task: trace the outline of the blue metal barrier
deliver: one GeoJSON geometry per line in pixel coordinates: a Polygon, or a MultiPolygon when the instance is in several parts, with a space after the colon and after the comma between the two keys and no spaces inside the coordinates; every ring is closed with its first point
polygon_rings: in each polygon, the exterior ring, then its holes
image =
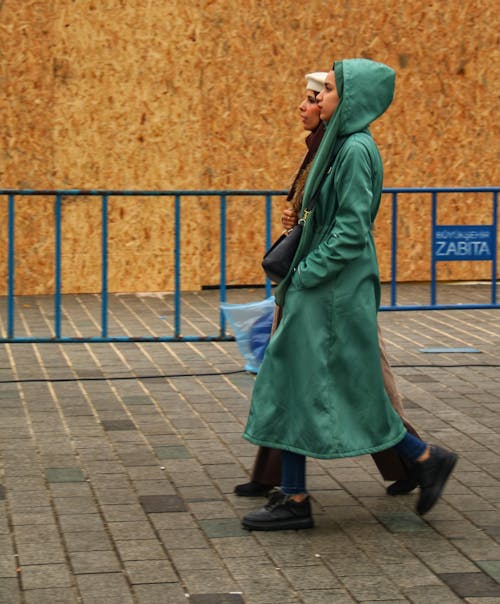
{"type": "MultiPolygon", "coordinates": [[[[28,190],[0,189],[0,196],[7,196],[8,205],[7,280],[7,337],[0,337],[0,343],[91,342],[177,342],[224,341],[233,339],[226,331],[225,319],[221,309],[219,317],[219,333],[214,335],[193,336],[181,336],[182,297],[181,292],[181,204],[183,197],[218,197],[220,210],[220,302],[225,302],[227,293],[226,261],[227,225],[227,197],[262,197],[265,202],[265,244],[263,250],[270,246],[272,237],[273,211],[272,205],[273,198],[286,196],[287,191],[279,190],[176,190],[154,191],[126,190],[28,190]],[[117,197],[173,197],[174,203],[174,332],[172,336],[109,336],[108,329],[108,204],[110,198],[117,197]],[[55,268],[54,325],[52,337],[15,337],[15,200],[16,196],[54,196],[55,244],[55,268]],[[62,246],[62,199],[68,196],[86,196],[101,198],[101,239],[102,267],[101,290],[101,332],[99,337],[68,337],[61,334],[62,277],[61,270],[62,246]]],[[[500,308],[497,298],[497,259],[498,201],[499,187],[475,187],[471,188],[386,188],[383,193],[391,196],[392,208],[390,304],[380,308],[385,311],[432,310],[456,309],[500,308]],[[397,261],[398,239],[397,227],[399,194],[430,194],[432,219],[430,303],[422,305],[402,305],[397,303],[397,261]],[[467,304],[438,304],[436,298],[436,262],[462,260],[486,260],[491,262],[491,298],[489,303],[467,304]],[[490,193],[492,203],[492,219],[490,225],[470,225],[464,229],[450,225],[437,225],[438,195],[447,193],[490,193]],[[443,241],[438,237],[455,239],[446,249],[445,257],[439,257],[443,247],[443,241]],[[472,236],[481,237],[473,246],[472,236]]],[[[265,280],[265,296],[269,297],[273,291],[270,281],[265,280]]]]}
{"type": "Polygon", "coordinates": [[[440,188],[429,188],[385,188],[384,193],[392,195],[391,261],[391,304],[386,306],[381,306],[380,310],[441,310],[490,308],[499,308],[500,306],[497,302],[497,268],[498,252],[497,247],[498,219],[498,195],[500,191],[500,187],[440,188]],[[397,305],[397,232],[398,194],[413,194],[417,193],[429,194],[431,199],[431,231],[430,252],[431,262],[430,303],[425,305],[397,305]],[[487,225],[467,225],[478,231],[488,231],[490,247],[489,254],[480,254],[476,257],[448,254],[444,257],[439,257],[436,253],[436,232],[440,227],[457,231],[464,227],[452,225],[438,225],[437,220],[438,195],[453,193],[490,193],[492,207],[491,216],[491,223],[487,225]],[[490,303],[466,304],[438,304],[436,294],[437,282],[436,263],[441,262],[448,262],[457,260],[478,261],[491,261],[491,292],[490,303]]]}

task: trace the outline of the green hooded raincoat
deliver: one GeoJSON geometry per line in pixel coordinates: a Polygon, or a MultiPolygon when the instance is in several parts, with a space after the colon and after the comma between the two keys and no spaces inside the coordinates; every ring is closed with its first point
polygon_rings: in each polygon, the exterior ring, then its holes
{"type": "MultiPolygon", "coordinates": [[[[341,102],[329,123],[315,162],[333,162],[333,167],[322,183],[314,209],[307,219],[297,253],[288,276],[276,289],[276,300],[283,308],[282,320],[270,342],[255,382],[250,411],[244,437],[254,444],[292,451],[316,458],[330,458],[354,456],[380,451],[394,445],[404,437],[406,429],[391,405],[383,386],[377,330],[377,315],[380,299],[380,284],[372,227],[380,203],[383,175],[382,163],[377,147],[367,128],[391,103],[394,90],[394,72],[387,66],[364,59],[342,61],[343,91],[341,102]],[[333,154],[338,148],[339,136],[343,144],[333,160],[333,154]],[[327,134],[332,127],[336,132],[327,134]]],[[[314,179],[314,165],[308,180],[314,179]]]]}

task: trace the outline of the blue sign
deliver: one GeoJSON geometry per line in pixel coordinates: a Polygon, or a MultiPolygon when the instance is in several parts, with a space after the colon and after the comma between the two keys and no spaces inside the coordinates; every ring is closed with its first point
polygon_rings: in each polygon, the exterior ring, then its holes
{"type": "Polygon", "coordinates": [[[433,248],[435,261],[466,261],[493,260],[494,248],[494,233],[493,226],[489,225],[478,225],[474,226],[470,225],[437,225],[434,230],[433,243],[433,248]]]}

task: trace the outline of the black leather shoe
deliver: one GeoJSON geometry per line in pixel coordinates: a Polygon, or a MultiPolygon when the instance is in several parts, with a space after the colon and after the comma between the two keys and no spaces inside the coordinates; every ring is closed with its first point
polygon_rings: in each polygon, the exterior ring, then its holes
{"type": "Polygon", "coordinates": [[[421,490],[420,496],[417,503],[417,513],[423,515],[429,511],[437,502],[447,481],[453,470],[456,464],[458,457],[455,453],[450,452],[435,445],[431,445],[430,457],[425,461],[415,463],[415,470],[421,490]]]}
{"type": "Polygon", "coordinates": [[[387,495],[395,496],[407,494],[414,490],[419,484],[417,476],[413,475],[406,479],[398,480],[393,483],[386,488],[387,495]]]}
{"type": "Polygon", "coordinates": [[[274,486],[269,485],[265,485],[255,481],[251,481],[246,483],[238,485],[234,488],[234,493],[239,496],[246,497],[254,497],[267,496],[273,487],[274,486]]]}
{"type": "Polygon", "coordinates": [[[278,489],[272,491],[267,504],[258,510],[245,516],[242,521],[242,526],[248,530],[272,531],[281,530],[297,530],[301,529],[312,528],[314,524],[311,511],[310,500],[308,495],[302,502],[297,502],[291,499],[289,495],[283,493],[278,489]]]}

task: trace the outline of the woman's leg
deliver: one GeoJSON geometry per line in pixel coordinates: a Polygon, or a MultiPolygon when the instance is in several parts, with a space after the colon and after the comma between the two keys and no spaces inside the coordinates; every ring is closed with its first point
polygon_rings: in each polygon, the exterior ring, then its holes
{"type": "Polygon", "coordinates": [[[282,473],[281,488],[271,491],[267,504],[258,510],[246,515],[242,522],[243,527],[249,530],[263,530],[267,531],[299,529],[311,528],[314,524],[311,511],[310,500],[306,493],[305,480],[305,468],[306,460],[305,456],[287,451],[281,451],[281,458],[282,473]]]}
{"type": "Polygon", "coordinates": [[[281,451],[281,464],[282,468],[281,477],[281,491],[288,495],[306,494],[305,481],[305,476],[306,456],[288,451],[281,451]]]}
{"type": "MultiPolygon", "coordinates": [[[[235,495],[249,497],[266,496],[272,488],[280,484],[281,474],[281,451],[279,450],[266,447],[259,447],[255,461],[250,481],[236,486],[234,489],[235,495]]],[[[271,337],[273,336],[281,320],[282,314],[282,307],[276,305],[274,309],[273,323],[271,329],[271,337]]]]}
{"type": "Polygon", "coordinates": [[[267,496],[270,490],[275,486],[279,485],[281,480],[281,451],[279,450],[266,447],[259,447],[256,457],[250,481],[239,485],[235,486],[234,491],[237,496],[252,497],[267,496]]]}
{"type": "Polygon", "coordinates": [[[415,462],[424,454],[428,448],[428,446],[425,442],[408,432],[407,431],[403,439],[393,447],[396,452],[410,461],[415,462]]]}
{"type": "Polygon", "coordinates": [[[415,436],[407,432],[402,440],[393,447],[396,452],[414,463],[415,473],[421,490],[417,506],[417,512],[422,515],[428,512],[438,500],[447,481],[453,470],[457,460],[457,455],[436,445],[429,445],[415,436]]]}
{"type": "MultiPolygon", "coordinates": [[[[418,485],[411,466],[406,459],[393,449],[388,449],[371,455],[384,480],[389,481],[395,481],[387,487],[386,491],[390,495],[397,495],[406,494],[415,489],[418,485]]],[[[383,381],[385,390],[393,407],[403,420],[407,429],[418,437],[418,434],[405,417],[402,398],[397,387],[396,381],[390,365],[380,325],[378,323],[378,335],[383,381]]]]}

